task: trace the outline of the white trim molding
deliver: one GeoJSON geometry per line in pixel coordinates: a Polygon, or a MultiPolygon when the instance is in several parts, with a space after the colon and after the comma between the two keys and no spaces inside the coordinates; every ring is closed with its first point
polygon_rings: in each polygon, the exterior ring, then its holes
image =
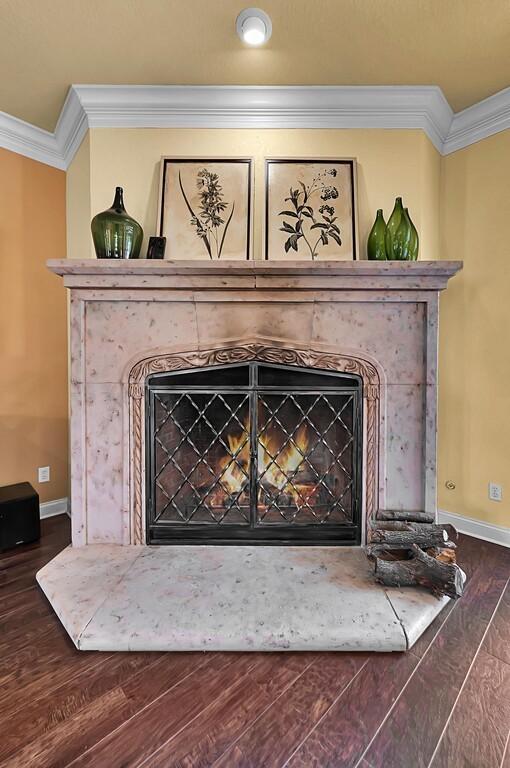
{"type": "Polygon", "coordinates": [[[454,115],[439,86],[242,86],[72,85],[69,91],[53,134],[4,113],[0,113],[0,146],[64,170],[68,168],[88,129],[97,127],[152,128],[329,128],[422,129],[440,153],[448,154],[510,127],[510,87],[454,115]]]}
{"type": "Polygon", "coordinates": [[[506,547],[510,547],[510,528],[496,525],[477,520],[442,510],[438,510],[438,522],[442,524],[451,524],[461,533],[493,543],[506,547]]]}
{"type": "Polygon", "coordinates": [[[66,168],[63,156],[54,134],[12,116],[4,112],[0,112],[0,147],[60,169],[66,168]]]}
{"type": "Polygon", "coordinates": [[[440,88],[433,86],[359,86],[352,87],[304,86],[111,86],[75,85],[74,89],[88,118],[89,127],[138,127],[279,128],[419,128],[424,130],[439,150],[447,135],[453,114],[440,88]]]}
{"type": "Polygon", "coordinates": [[[443,147],[442,154],[449,154],[492,135],[510,128],[510,87],[509,87],[470,107],[454,115],[448,134],[443,147]]]}
{"type": "Polygon", "coordinates": [[[68,497],[51,501],[40,503],[40,519],[44,519],[63,514],[69,514],[69,506],[68,497]]]}

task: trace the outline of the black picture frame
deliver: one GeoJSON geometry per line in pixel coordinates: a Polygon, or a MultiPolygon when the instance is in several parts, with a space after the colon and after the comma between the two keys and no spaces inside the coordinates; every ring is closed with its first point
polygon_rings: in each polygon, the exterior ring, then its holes
{"type": "MultiPolygon", "coordinates": [[[[202,157],[190,157],[166,156],[161,158],[160,184],[158,206],[158,233],[160,237],[164,236],[165,228],[166,186],[167,175],[170,164],[202,164],[205,166],[212,164],[243,164],[247,165],[247,191],[246,244],[246,251],[242,260],[248,260],[251,258],[252,246],[252,223],[253,215],[252,211],[253,199],[253,159],[250,157],[202,157]]],[[[174,258],[174,254],[171,253],[171,243],[170,245],[170,258],[174,258]]]]}
{"type": "MultiPolygon", "coordinates": [[[[269,250],[270,206],[271,202],[270,191],[270,169],[272,165],[313,165],[338,166],[348,166],[350,178],[350,198],[352,215],[351,226],[352,248],[352,260],[359,260],[358,216],[357,205],[357,163],[356,158],[314,158],[278,157],[278,158],[265,158],[265,210],[264,233],[264,260],[278,260],[271,257],[269,250]]],[[[303,256],[296,253],[296,260],[303,260],[303,256]]]]}

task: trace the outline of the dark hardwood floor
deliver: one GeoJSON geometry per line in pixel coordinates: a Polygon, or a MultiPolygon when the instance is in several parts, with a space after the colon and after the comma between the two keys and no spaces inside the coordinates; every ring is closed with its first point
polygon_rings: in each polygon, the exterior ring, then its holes
{"type": "Polygon", "coordinates": [[[510,768],[510,586],[510,550],[462,536],[458,556],[470,579],[463,599],[448,606],[408,654],[316,653],[235,654],[231,653],[87,653],[76,651],[34,580],[35,572],[69,542],[69,520],[63,516],[43,521],[42,542],[0,555],[0,766],[27,768],[71,766],[118,768],[128,766],[206,768],[308,767],[413,768],[510,768]]]}

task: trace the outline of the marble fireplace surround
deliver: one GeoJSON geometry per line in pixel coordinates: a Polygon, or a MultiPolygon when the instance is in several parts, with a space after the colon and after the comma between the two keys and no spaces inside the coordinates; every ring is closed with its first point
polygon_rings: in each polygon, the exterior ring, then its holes
{"type": "MultiPolygon", "coordinates": [[[[72,548],[44,569],[37,578],[79,648],[126,648],[124,641],[100,630],[94,635],[92,616],[77,618],[73,607],[84,595],[84,560],[95,562],[100,583],[108,584],[107,571],[116,585],[120,561],[131,572],[152,558],[164,558],[165,568],[172,568],[172,547],[145,547],[144,410],[145,381],[148,374],[239,361],[258,360],[357,373],[363,380],[363,518],[366,523],[380,508],[436,510],[436,437],[438,297],[462,262],[244,262],[100,261],[51,260],[48,264],[70,290],[71,428],[71,480],[72,548]],[[61,578],[76,591],[67,595],[61,578]]],[[[414,590],[389,601],[389,591],[373,585],[359,549],[318,547],[307,557],[326,563],[336,562],[343,550],[352,575],[357,573],[371,600],[377,590],[388,630],[359,630],[338,642],[322,630],[321,639],[288,640],[291,646],[274,641],[250,641],[252,648],[379,648],[376,636],[396,634],[383,645],[385,650],[407,648],[438,612],[442,604],[414,590]],[[417,621],[404,632],[405,617],[413,614],[417,621]]],[[[175,638],[173,625],[171,641],[151,644],[150,638],[128,646],[149,649],[210,647],[244,649],[244,629],[226,644],[210,627],[211,642],[175,638]]],[[[223,548],[198,547],[186,549],[209,562],[223,548]]],[[[231,557],[243,559],[247,549],[233,547],[231,557]]],[[[94,597],[100,606],[108,603],[104,594],[94,597]]],[[[269,547],[259,547],[258,557],[264,558],[269,547]]],[[[299,557],[293,546],[285,557],[299,557]]]]}

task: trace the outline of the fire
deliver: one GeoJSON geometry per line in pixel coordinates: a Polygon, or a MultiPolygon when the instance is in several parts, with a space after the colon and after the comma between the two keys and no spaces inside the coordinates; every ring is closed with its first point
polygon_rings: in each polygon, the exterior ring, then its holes
{"type": "Polygon", "coordinates": [[[249,434],[246,424],[240,436],[228,435],[228,440],[229,448],[233,457],[237,460],[235,461],[229,457],[225,457],[221,477],[223,486],[226,486],[230,494],[236,495],[240,494],[247,482],[247,477],[249,470],[249,434]]]}
{"type": "MultiPolygon", "coordinates": [[[[272,495],[276,492],[288,496],[298,509],[305,504],[312,504],[316,491],[315,486],[299,483],[295,480],[306,455],[309,443],[306,426],[302,425],[296,434],[284,445],[287,436],[275,429],[266,429],[258,438],[258,476],[262,486],[259,490],[259,502],[264,495],[262,487],[272,495]]],[[[222,485],[232,496],[239,496],[246,488],[248,482],[250,457],[249,436],[249,427],[245,423],[243,432],[239,435],[228,435],[229,448],[234,460],[230,456],[225,457],[220,468],[222,485]]]]}
{"type": "Polygon", "coordinates": [[[258,438],[258,473],[259,477],[263,475],[264,482],[273,486],[279,490],[288,492],[291,487],[288,482],[289,476],[293,477],[297,472],[303,461],[308,445],[306,426],[303,425],[293,437],[293,442],[289,441],[283,449],[278,434],[274,431],[270,435],[268,430],[258,438]]]}

